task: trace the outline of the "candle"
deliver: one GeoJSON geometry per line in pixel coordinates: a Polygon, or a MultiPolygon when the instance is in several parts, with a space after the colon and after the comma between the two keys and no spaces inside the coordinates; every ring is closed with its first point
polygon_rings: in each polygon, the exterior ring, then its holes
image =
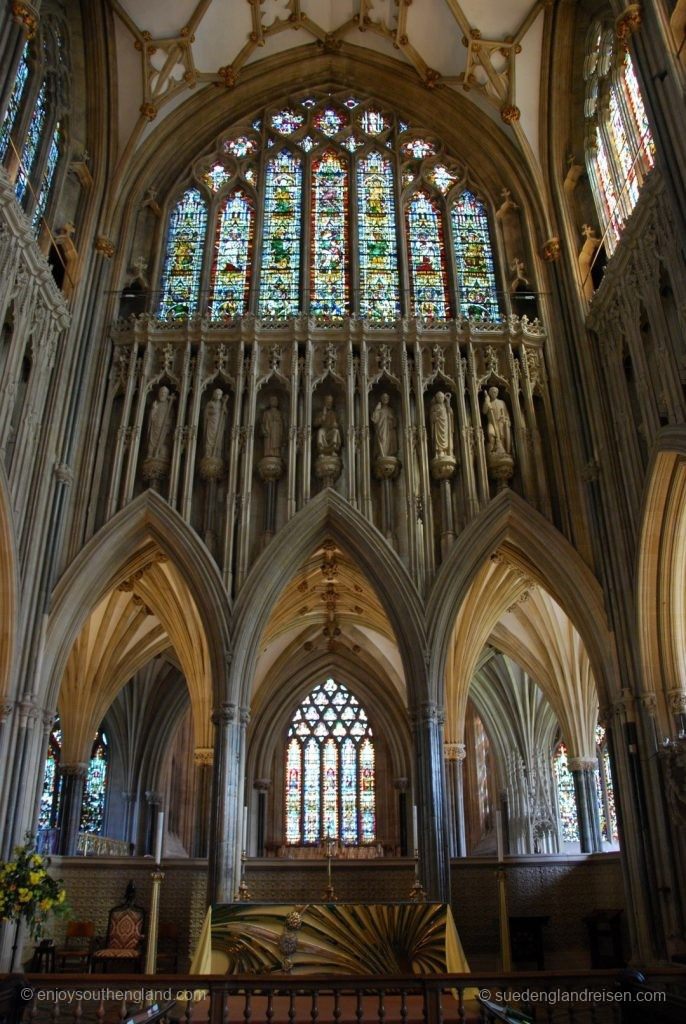
{"type": "Polygon", "coordinates": [[[414,845],[415,857],[418,853],[418,817],[417,806],[415,803],[413,806],[413,843],[414,845]]]}
{"type": "Polygon", "coordinates": [[[162,856],[162,849],[164,829],[164,811],[159,811],[157,815],[157,824],[156,833],[155,852],[154,857],[156,866],[157,865],[161,864],[162,856]]]}
{"type": "Polygon", "coordinates": [[[244,805],[243,810],[243,852],[247,854],[248,844],[248,835],[247,831],[248,813],[248,809],[247,805],[244,805]]]}
{"type": "Polygon", "coordinates": [[[503,861],[504,852],[503,841],[502,818],[502,812],[498,809],[495,813],[496,835],[497,857],[499,861],[503,861]]]}

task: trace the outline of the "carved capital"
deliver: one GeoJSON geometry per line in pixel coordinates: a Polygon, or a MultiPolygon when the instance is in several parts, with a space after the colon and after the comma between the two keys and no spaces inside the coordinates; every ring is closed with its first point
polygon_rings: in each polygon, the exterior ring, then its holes
{"type": "Polygon", "coordinates": [[[502,121],[506,124],[511,125],[518,122],[520,120],[521,112],[519,108],[515,105],[506,105],[502,107],[500,112],[502,121]]]}
{"type": "Polygon", "coordinates": [[[260,792],[268,792],[271,787],[272,781],[273,780],[264,778],[262,779],[256,779],[253,784],[255,789],[260,792]]]}
{"type": "Polygon", "coordinates": [[[560,257],[561,253],[561,248],[560,239],[554,235],[546,241],[541,250],[544,261],[551,262],[557,261],[560,257]]]}
{"type": "Polygon", "coordinates": [[[115,247],[110,239],[103,235],[100,235],[96,237],[94,244],[95,251],[103,256],[107,259],[111,259],[115,252],[115,247]]]}
{"type": "Polygon", "coordinates": [[[405,777],[396,777],[392,783],[394,788],[399,792],[403,793],[407,791],[409,783],[408,779],[405,777]]]}
{"type": "Polygon", "coordinates": [[[460,762],[464,760],[466,756],[466,748],[464,743],[449,742],[445,742],[443,747],[444,753],[444,760],[452,762],[460,762]]]}
{"type": "Polygon", "coordinates": [[[642,23],[642,16],[641,5],[638,3],[630,3],[618,17],[615,22],[615,30],[617,38],[626,48],[630,39],[638,30],[642,23]]]}
{"type": "Polygon", "coordinates": [[[651,692],[648,692],[641,695],[640,700],[641,706],[651,717],[655,716],[657,709],[657,697],[655,693],[651,692]]]}
{"type": "Polygon", "coordinates": [[[194,751],[194,764],[201,767],[212,766],[214,761],[214,751],[212,747],[196,747],[194,751]]]}
{"type": "Polygon", "coordinates": [[[222,703],[212,712],[212,722],[217,725],[224,725],[232,723],[238,720],[239,706],[233,703],[222,703]]]}
{"type": "Polygon", "coordinates": [[[162,796],[160,793],[151,790],[145,792],[146,802],[151,806],[156,806],[162,804],[162,796]]]}
{"type": "Polygon", "coordinates": [[[21,24],[26,33],[29,40],[33,39],[38,28],[39,16],[38,12],[33,5],[23,0],[13,0],[11,7],[12,18],[16,23],[21,24]]]}
{"type": "Polygon", "coordinates": [[[670,712],[675,715],[686,715],[686,689],[680,688],[669,690],[667,695],[670,712]]]}
{"type": "Polygon", "coordinates": [[[576,757],[570,757],[568,760],[568,766],[571,772],[580,771],[595,771],[598,763],[596,758],[576,757]]]}
{"type": "Polygon", "coordinates": [[[88,771],[88,764],[83,762],[77,762],[73,763],[59,763],[58,770],[61,775],[79,778],[85,778],[88,771]]]}

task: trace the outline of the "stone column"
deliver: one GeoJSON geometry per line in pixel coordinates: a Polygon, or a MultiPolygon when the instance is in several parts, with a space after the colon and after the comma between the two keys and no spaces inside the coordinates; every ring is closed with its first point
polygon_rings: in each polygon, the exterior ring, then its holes
{"type": "Polygon", "coordinates": [[[66,856],[76,856],[82,805],[84,785],[88,767],[87,763],[79,762],[68,764],[60,764],[58,769],[62,780],[58,823],[59,827],[58,854],[66,856]]]}
{"type": "Polygon", "coordinates": [[[674,718],[676,726],[676,734],[679,735],[686,732],[686,688],[679,688],[668,691],[667,697],[670,711],[674,718]]]}
{"type": "Polygon", "coordinates": [[[239,847],[242,827],[241,809],[242,784],[241,775],[246,728],[249,718],[249,711],[233,703],[222,703],[213,714],[213,722],[215,726],[215,747],[208,875],[208,896],[211,903],[232,903],[234,891],[233,881],[236,870],[240,865],[241,851],[239,847]]]}
{"type": "Polygon", "coordinates": [[[444,747],[444,753],[446,786],[448,809],[448,833],[450,857],[466,857],[466,839],[464,815],[463,774],[463,765],[466,755],[466,748],[464,743],[445,742],[444,747]]]}
{"type": "Polygon", "coordinates": [[[443,721],[442,709],[432,702],[423,702],[412,714],[416,766],[416,794],[418,813],[419,876],[429,899],[450,903],[450,867],[446,818],[446,798],[443,765],[443,748],[442,743],[443,721]]]}
{"type": "Polygon", "coordinates": [[[581,852],[589,853],[602,852],[601,832],[596,793],[595,774],[598,761],[594,758],[579,758],[569,758],[569,768],[572,774],[574,783],[581,852]]]}
{"type": "Polygon", "coordinates": [[[398,795],[397,800],[398,830],[399,847],[401,856],[407,856],[409,848],[408,839],[407,798],[408,779],[403,777],[398,777],[393,780],[393,786],[398,795]]]}
{"type": "Polygon", "coordinates": [[[214,750],[210,747],[199,747],[194,749],[194,758],[196,782],[195,793],[196,797],[193,851],[193,856],[202,858],[207,857],[208,852],[210,804],[212,781],[212,768],[214,760],[214,750]]]}
{"type": "Polygon", "coordinates": [[[136,791],[122,791],[122,801],[124,805],[124,817],[123,838],[131,845],[135,845],[135,830],[134,825],[135,823],[136,791]]]}
{"type": "Polygon", "coordinates": [[[258,794],[257,823],[256,846],[256,856],[261,857],[265,856],[267,803],[268,793],[271,786],[271,779],[257,779],[254,783],[254,788],[258,794]]]}
{"type": "Polygon", "coordinates": [[[161,806],[162,802],[162,795],[155,791],[146,791],[145,796],[148,807],[145,836],[144,854],[151,854],[154,852],[155,832],[157,821],[157,813],[161,806]]]}

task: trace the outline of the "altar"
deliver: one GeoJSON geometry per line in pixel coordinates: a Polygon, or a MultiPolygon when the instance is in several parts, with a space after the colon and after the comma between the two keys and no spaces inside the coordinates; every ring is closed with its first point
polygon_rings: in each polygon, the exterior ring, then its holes
{"type": "Polygon", "coordinates": [[[282,974],[332,977],[359,975],[394,976],[416,974],[467,973],[469,969],[449,905],[430,902],[396,902],[383,904],[355,903],[313,903],[306,905],[263,903],[242,903],[214,906],[209,912],[191,972],[234,975],[254,975],[282,974]]]}

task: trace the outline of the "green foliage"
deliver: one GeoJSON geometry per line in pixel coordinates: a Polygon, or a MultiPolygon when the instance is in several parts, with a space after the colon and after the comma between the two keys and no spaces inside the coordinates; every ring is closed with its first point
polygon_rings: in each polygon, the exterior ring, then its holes
{"type": "Polygon", "coordinates": [[[63,915],[67,913],[66,893],[62,881],[52,878],[48,873],[49,859],[37,853],[34,838],[28,833],[24,845],[15,848],[13,860],[0,864],[0,919],[7,921],[25,921],[31,936],[35,939],[40,937],[51,914],[63,915]]]}

